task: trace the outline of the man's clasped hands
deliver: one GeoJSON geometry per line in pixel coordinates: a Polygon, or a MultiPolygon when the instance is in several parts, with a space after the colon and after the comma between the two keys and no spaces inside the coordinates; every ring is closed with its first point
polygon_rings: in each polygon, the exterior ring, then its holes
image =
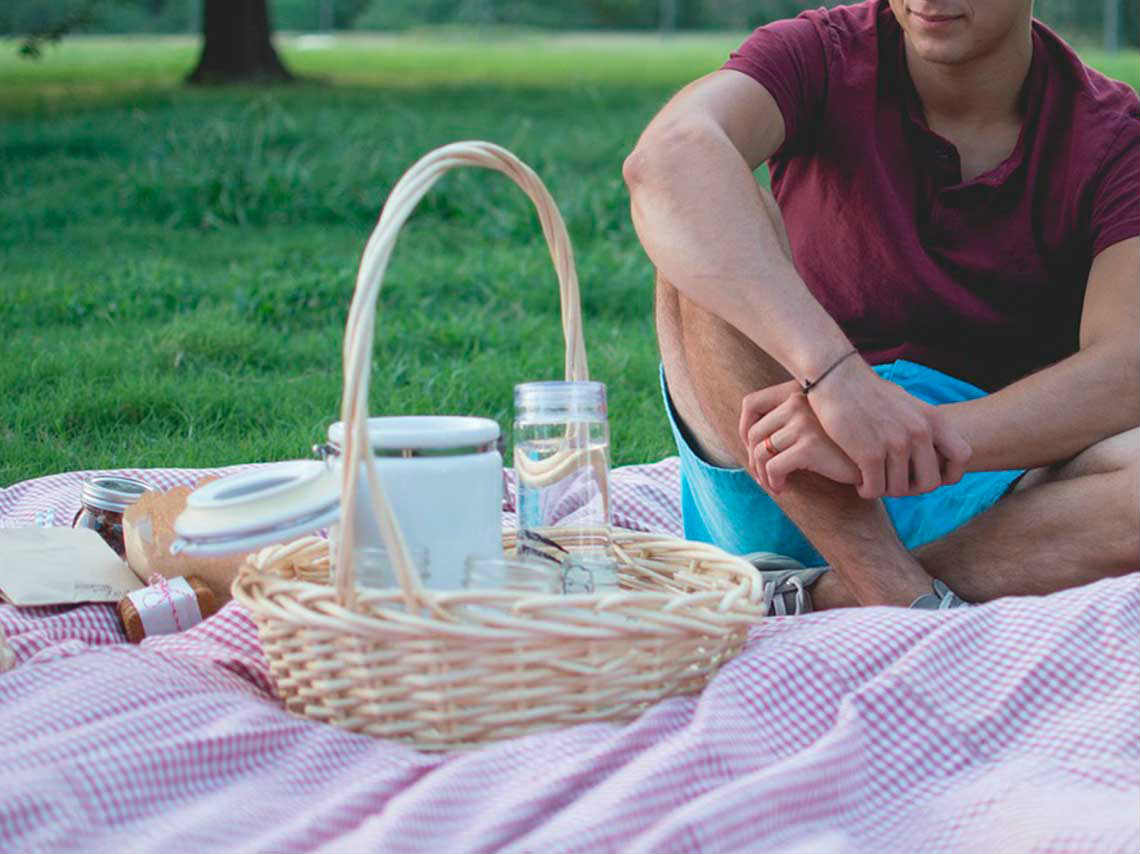
{"type": "Polygon", "coordinates": [[[895,384],[881,378],[864,361],[851,358],[806,395],[795,379],[750,393],[742,401],[739,434],[747,451],[748,471],[770,495],[781,493],[791,473],[808,470],[838,483],[853,485],[862,499],[917,495],[960,480],[973,453],[970,445],[953,423],[952,407],[935,407],[914,397],[895,384]]]}

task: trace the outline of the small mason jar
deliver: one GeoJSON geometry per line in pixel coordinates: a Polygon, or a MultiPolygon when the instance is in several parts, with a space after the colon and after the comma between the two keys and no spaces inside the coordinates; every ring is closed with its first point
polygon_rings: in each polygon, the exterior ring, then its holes
{"type": "Polygon", "coordinates": [[[599,382],[528,382],[515,386],[514,465],[517,481],[518,534],[516,551],[519,557],[549,561],[562,567],[573,566],[591,577],[591,592],[616,589],[618,585],[617,566],[611,546],[611,511],[609,481],[609,434],[605,385],[599,382]]]}
{"type": "Polygon", "coordinates": [[[72,527],[92,529],[98,533],[121,558],[125,557],[125,549],[123,529],[123,514],[127,507],[139,499],[143,494],[151,489],[150,485],[140,480],[118,476],[100,476],[89,478],[83,485],[81,495],[81,506],[73,520],[72,527]]]}

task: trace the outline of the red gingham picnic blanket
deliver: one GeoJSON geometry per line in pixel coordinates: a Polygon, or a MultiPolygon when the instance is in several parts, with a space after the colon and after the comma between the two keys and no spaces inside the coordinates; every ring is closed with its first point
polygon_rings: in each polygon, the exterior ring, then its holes
{"type": "MultiPolygon", "coordinates": [[[[183,634],[127,644],[112,606],[18,609],[0,604],[0,622],[19,663],[0,677],[0,846],[3,850],[194,851],[1139,851],[1140,847],[1140,585],[1136,574],[1041,598],[1009,598],[968,610],[931,612],[873,607],[768,619],[754,629],[746,649],[723,668],[701,695],[662,701],[629,725],[590,724],[504,742],[467,754],[433,755],[293,717],[276,701],[252,621],[237,603],[183,634]]],[[[614,471],[615,522],[630,527],[680,533],[676,459],[614,471]]],[[[56,524],[67,524],[77,508],[82,472],[31,480],[0,490],[0,527],[34,524],[38,514],[51,510],[56,524]]],[[[204,471],[124,471],[164,487],[196,480],[204,471]]]]}

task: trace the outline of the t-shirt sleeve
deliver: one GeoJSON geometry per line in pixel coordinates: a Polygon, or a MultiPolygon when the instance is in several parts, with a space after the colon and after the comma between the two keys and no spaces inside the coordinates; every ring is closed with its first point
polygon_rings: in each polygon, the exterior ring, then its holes
{"type": "Polygon", "coordinates": [[[1131,116],[1114,141],[1099,173],[1099,180],[1093,194],[1090,227],[1092,242],[1092,254],[1094,258],[1104,249],[1122,240],[1140,235],[1140,117],[1131,116]]]}
{"type": "Polygon", "coordinates": [[[822,112],[826,94],[828,73],[825,47],[818,27],[826,26],[826,21],[816,19],[821,13],[806,13],[794,19],[777,21],[757,28],[722,67],[745,73],[765,87],[777,103],[785,122],[785,141],[780,151],[802,150],[810,146],[810,138],[822,112]]]}

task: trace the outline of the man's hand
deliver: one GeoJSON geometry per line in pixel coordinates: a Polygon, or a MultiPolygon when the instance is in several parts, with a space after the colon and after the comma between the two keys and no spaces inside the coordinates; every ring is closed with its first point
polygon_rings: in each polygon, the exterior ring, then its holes
{"type": "MultiPolygon", "coordinates": [[[[740,427],[741,439],[750,450],[770,434],[766,428],[795,421],[789,438],[812,437],[802,451],[784,460],[776,470],[784,475],[797,468],[807,468],[838,481],[856,484],[859,496],[869,499],[920,494],[960,480],[971,454],[970,445],[937,409],[881,378],[860,360],[847,360],[807,397],[802,394],[794,381],[752,393],[743,400],[740,427]],[[787,403],[781,415],[758,427],[762,419],[787,403]],[[855,479],[835,451],[859,470],[855,479]],[[819,420],[814,428],[806,419],[805,407],[819,420]],[[836,448],[829,448],[817,434],[820,430],[836,448]]],[[[771,463],[765,461],[763,478],[772,475],[771,463]]],[[[773,444],[781,455],[786,447],[779,439],[773,444]]]]}
{"type": "Polygon", "coordinates": [[[938,408],[916,398],[897,385],[881,378],[861,360],[850,358],[812,392],[808,399],[824,430],[859,468],[862,479],[857,491],[861,497],[869,499],[920,494],[960,480],[972,453],[969,444],[938,408]]]}
{"type": "Polygon", "coordinates": [[[861,480],[859,469],[826,434],[796,382],[792,381],[751,393],[743,402],[740,426],[741,438],[748,450],[749,472],[769,493],[778,494],[784,487],[787,478],[793,471],[808,470],[838,482],[857,485],[861,480]]]}

